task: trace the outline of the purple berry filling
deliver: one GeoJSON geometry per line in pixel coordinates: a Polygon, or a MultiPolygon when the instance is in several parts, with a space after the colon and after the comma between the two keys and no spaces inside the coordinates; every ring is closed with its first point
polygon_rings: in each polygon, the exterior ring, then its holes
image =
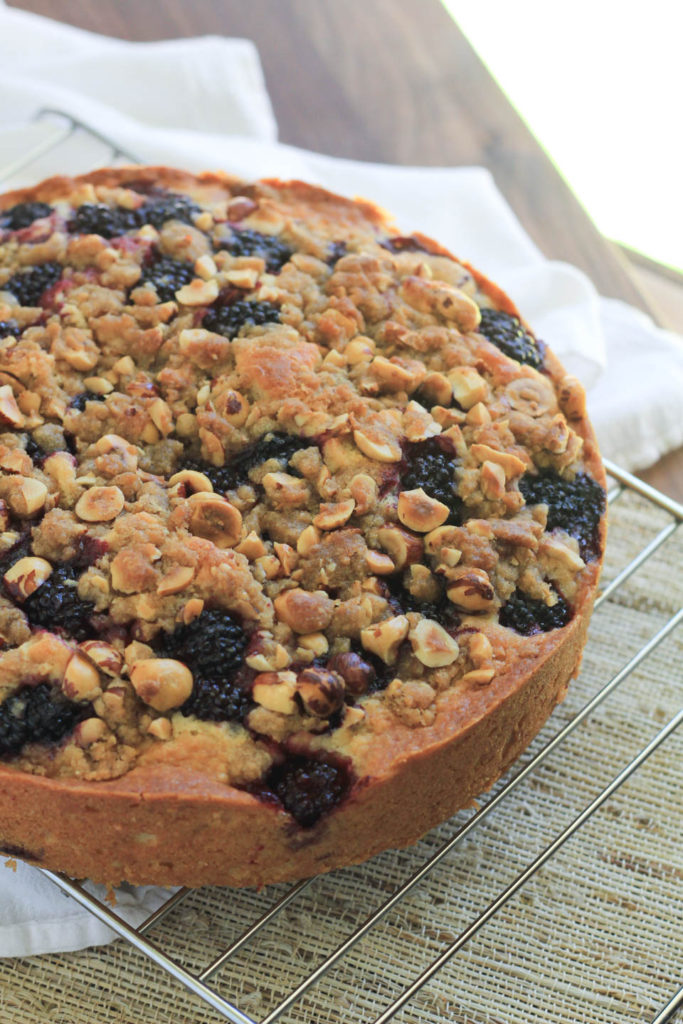
{"type": "Polygon", "coordinates": [[[92,705],[72,702],[46,683],[34,685],[23,685],[0,705],[0,757],[10,757],[18,755],[27,743],[51,744],[57,743],[71,733],[78,723],[94,715],[92,705]]]}

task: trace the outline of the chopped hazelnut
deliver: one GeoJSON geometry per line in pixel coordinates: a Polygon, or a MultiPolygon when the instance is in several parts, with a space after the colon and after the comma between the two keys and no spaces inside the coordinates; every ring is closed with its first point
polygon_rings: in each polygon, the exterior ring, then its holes
{"type": "Polygon", "coordinates": [[[308,714],[318,718],[328,718],[338,710],[344,702],[345,688],[343,679],[333,671],[320,668],[308,668],[299,673],[296,684],[296,693],[304,710],[308,714]]]}
{"type": "Polygon", "coordinates": [[[577,378],[571,375],[566,375],[561,381],[558,394],[559,405],[569,420],[574,420],[583,418],[586,414],[586,395],[582,384],[577,378]]]}
{"type": "Polygon", "coordinates": [[[101,376],[93,376],[91,377],[84,378],[83,383],[88,390],[94,394],[101,395],[103,396],[111,393],[114,389],[112,382],[101,376]]]}
{"type": "Polygon", "coordinates": [[[466,673],[460,678],[459,682],[478,687],[487,685],[493,679],[495,672],[495,668],[477,668],[466,673]]]}
{"type": "Polygon", "coordinates": [[[465,410],[471,409],[476,404],[485,400],[488,392],[488,386],[485,380],[474,367],[465,366],[451,370],[448,374],[448,378],[451,384],[453,396],[460,406],[465,410]]]}
{"type": "Polygon", "coordinates": [[[121,653],[110,644],[99,640],[93,640],[89,641],[85,641],[79,645],[79,649],[94,663],[99,670],[112,677],[118,676],[121,672],[123,665],[123,657],[121,653]]]}
{"type": "Polygon", "coordinates": [[[115,486],[95,486],[88,489],[79,499],[75,507],[76,516],[87,522],[103,522],[112,520],[117,517],[124,507],[125,499],[121,490],[115,486]]]}
{"type": "Polygon", "coordinates": [[[350,365],[356,365],[363,362],[370,362],[373,357],[375,350],[375,343],[371,338],[363,336],[358,336],[349,342],[344,351],[344,355],[350,365]]]}
{"type": "Polygon", "coordinates": [[[160,717],[152,721],[147,728],[147,733],[162,741],[168,740],[172,737],[173,728],[170,721],[166,718],[160,717]]]}
{"type": "Polygon", "coordinates": [[[187,489],[192,493],[204,492],[205,493],[213,492],[213,486],[209,478],[203,473],[193,470],[182,470],[170,476],[169,483],[172,487],[177,484],[184,484],[187,489]]]}
{"type": "Polygon", "coordinates": [[[187,566],[176,566],[169,571],[159,582],[156,589],[157,593],[162,597],[171,595],[182,591],[188,586],[194,577],[195,571],[193,567],[187,566]]]}
{"type": "Polygon", "coordinates": [[[324,530],[331,530],[339,528],[345,524],[354,512],[355,507],[355,503],[354,499],[349,499],[337,503],[325,504],[321,504],[320,511],[313,519],[313,525],[319,529],[324,530]]]}
{"type": "Polygon", "coordinates": [[[234,547],[240,538],[242,529],[242,516],[240,511],[219,495],[213,493],[199,492],[192,495],[188,500],[191,504],[189,528],[194,535],[210,540],[218,547],[222,549],[234,547]]]}
{"type": "Polygon", "coordinates": [[[354,441],[359,450],[365,455],[372,460],[386,463],[399,462],[402,457],[402,451],[399,443],[395,439],[379,441],[375,439],[360,429],[353,430],[354,441]]]}
{"type": "Polygon", "coordinates": [[[327,639],[323,633],[319,632],[308,634],[300,635],[297,640],[298,645],[305,650],[310,651],[316,656],[320,657],[326,654],[329,649],[329,645],[327,639]]]}
{"type": "Polygon", "coordinates": [[[296,673],[291,671],[261,673],[255,677],[252,689],[252,697],[255,702],[268,710],[287,715],[296,714],[297,706],[295,698],[297,679],[296,673]]]}
{"type": "Polygon", "coordinates": [[[45,559],[33,556],[28,556],[19,559],[8,569],[3,578],[9,592],[23,600],[35,591],[43,583],[47,580],[52,573],[53,569],[52,565],[45,559]]]}
{"type": "Polygon", "coordinates": [[[442,626],[430,619],[425,618],[420,620],[414,629],[410,631],[409,638],[415,655],[426,667],[442,667],[452,664],[459,655],[459,647],[457,643],[446,631],[442,626]]]}
{"type": "Polygon", "coordinates": [[[92,717],[77,724],[73,736],[75,743],[80,747],[87,747],[101,740],[109,734],[110,730],[106,723],[100,718],[92,717]]]}
{"type": "Polygon", "coordinates": [[[400,492],[398,499],[398,519],[407,527],[417,532],[428,533],[444,523],[450,514],[448,506],[426,494],[422,487],[417,489],[400,492]]]}
{"type": "Polygon", "coordinates": [[[453,575],[447,589],[447,596],[456,606],[470,612],[482,612],[492,610],[495,600],[495,592],[487,574],[483,569],[467,567],[453,569],[453,575]]]}
{"type": "Polygon", "coordinates": [[[420,561],[423,555],[424,547],[422,539],[394,525],[387,525],[380,528],[378,532],[378,539],[380,544],[389,554],[395,566],[399,570],[412,563],[420,561]]]}
{"type": "Polygon", "coordinates": [[[175,292],[176,300],[183,305],[192,306],[210,305],[218,296],[219,289],[217,279],[203,280],[200,278],[196,278],[192,281],[175,292]]]}
{"type": "Polygon", "coordinates": [[[489,461],[485,461],[481,468],[480,479],[482,492],[487,499],[494,500],[499,500],[505,495],[506,485],[505,471],[501,465],[497,463],[489,461]]]}
{"type": "Polygon", "coordinates": [[[23,427],[25,419],[20,410],[10,385],[4,385],[0,387],[0,423],[7,423],[13,427],[23,427]]]}
{"type": "Polygon", "coordinates": [[[249,561],[253,561],[267,554],[267,549],[265,544],[260,536],[253,530],[234,548],[237,552],[245,556],[249,561]]]}
{"type": "Polygon", "coordinates": [[[369,474],[361,473],[355,475],[351,480],[349,486],[349,490],[355,502],[355,511],[357,515],[363,515],[372,510],[376,503],[378,491],[376,482],[369,474]]]}
{"type": "Polygon", "coordinates": [[[400,646],[407,636],[409,631],[409,623],[406,615],[400,615],[375,624],[360,631],[361,641],[364,648],[376,654],[388,664],[393,664],[396,660],[400,646]]]}
{"type": "Polygon", "coordinates": [[[139,698],[155,709],[162,712],[181,706],[192,695],[193,677],[189,668],[183,663],[173,659],[159,658],[149,658],[135,662],[130,673],[131,682],[139,698]]]}
{"type": "Polygon", "coordinates": [[[311,525],[304,528],[298,538],[297,543],[297,550],[298,554],[304,557],[309,554],[313,547],[319,544],[322,536],[319,530],[314,526],[311,525]]]}
{"type": "Polygon", "coordinates": [[[491,462],[497,464],[503,469],[505,479],[510,479],[525,472],[527,467],[525,462],[512,453],[498,451],[488,445],[475,443],[471,445],[470,450],[472,454],[480,463],[491,462]]]}
{"type": "Polygon", "coordinates": [[[397,567],[389,556],[375,550],[369,549],[366,553],[366,563],[371,573],[378,575],[387,575],[393,573],[397,567]]]}
{"type": "Polygon", "coordinates": [[[452,399],[452,390],[451,383],[445,375],[439,372],[429,372],[420,385],[419,392],[427,401],[435,405],[448,406],[452,399]]]}
{"type": "Polygon", "coordinates": [[[6,477],[7,489],[5,495],[8,505],[16,515],[22,518],[32,516],[43,508],[48,498],[48,490],[45,484],[31,477],[15,476],[6,477]]]}
{"type": "Polygon", "coordinates": [[[290,575],[297,565],[299,558],[297,551],[288,544],[284,543],[274,542],[273,548],[285,575],[290,575]]]}
{"type": "Polygon", "coordinates": [[[309,503],[310,497],[310,491],[307,482],[300,478],[284,472],[277,471],[264,474],[262,484],[269,499],[278,507],[300,507],[309,503]]]}
{"type": "Polygon", "coordinates": [[[493,653],[491,642],[485,633],[479,632],[469,635],[468,648],[469,655],[475,667],[480,667],[484,662],[492,657],[493,653]]]}
{"type": "Polygon", "coordinates": [[[68,662],[62,683],[62,689],[66,696],[75,701],[92,701],[101,694],[100,676],[92,660],[81,653],[75,652],[68,662]]]}
{"type": "Polygon", "coordinates": [[[323,630],[328,626],[331,620],[334,607],[334,603],[324,591],[309,592],[298,588],[281,592],[275,599],[274,604],[277,617],[294,631],[299,634],[306,634],[323,630]]]}

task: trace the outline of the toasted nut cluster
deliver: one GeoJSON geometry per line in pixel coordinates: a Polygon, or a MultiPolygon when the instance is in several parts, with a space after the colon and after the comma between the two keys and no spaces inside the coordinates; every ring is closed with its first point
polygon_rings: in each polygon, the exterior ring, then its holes
{"type": "Polygon", "coordinates": [[[299,589],[291,589],[283,592],[277,596],[274,602],[277,617],[291,628],[295,633],[306,634],[323,630],[330,624],[334,605],[332,601],[324,591],[318,591],[310,592],[299,589]]]}
{"type": "Polygon", "coordinates": [[[135,663],[130,672],[130,678],[135,691],[142,701],[158,711],[163,712],[179,707],[191,696],[193,684],[193,677],[189,668],[183,663],[173,659],[157,658],[148,658],[135,663]]]}
{"type": "Polygon", "coordinates": [[[4,581],[9,591],[17,595],[20,599],[24,599],[34,592],[43,583],[47,580],[53,571],[52,566],[47,560],[33,556],[28,556],[20,559],[12,565],[4,575],[4,581]]]}
{"type": "Polygon", "coordinates": [[[308,668],[298,674],[296,686],[296,693],[305,713],[321,719],[326,719],[339,710],[344,702],[345,688],[343,679],[334,672],[324,669],[308,668]]]}
{"type": "Polygon", "coordinates": [[[409,623],[406,615],[399,615],[376,624],[361,631],[361,642],[364,648],[377,655],[388,664],[392,664],[397,660],[399,648],[408,635],[409,629],[409,623]]]}
{"type": "Polygon", "coordinates": [[[454,570],[447,589],[447,596],[457,607],[469,612],[487,612],[493,610],[495,603],[495,591],[486,572],[482,569],[463,567],[454,570]]]}

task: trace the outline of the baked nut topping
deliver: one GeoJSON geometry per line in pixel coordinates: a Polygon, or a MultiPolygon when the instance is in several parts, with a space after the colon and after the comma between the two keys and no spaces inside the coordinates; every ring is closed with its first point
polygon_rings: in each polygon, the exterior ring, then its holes
{"type": "Polygon", "coordinates": [[[585,394],[496,286],[423,235],[400,236],[377,208],[298,183],[259,182],[151,168],[125,168],[52,180],[0,199],[0,842],[44,849],[46,865],[116,881],[89,841],[59,849],[57,810],[71,817],[86,785],[111,870],[138,882],[257,884],[305,875],[412,841],[447,813],[469,803],[504,770],[510,739],[519,747],[538,730],[578,663],[605,542],[605,483],[585,407],[585,394]],[[150,832],[165,837],[154,859],[144,861],[132,836],[150,832]],[[213,852],[191,857],[194,826],[213,852]],[[413,786],[413,775],[431,780],[430,794],[413,786]]]}

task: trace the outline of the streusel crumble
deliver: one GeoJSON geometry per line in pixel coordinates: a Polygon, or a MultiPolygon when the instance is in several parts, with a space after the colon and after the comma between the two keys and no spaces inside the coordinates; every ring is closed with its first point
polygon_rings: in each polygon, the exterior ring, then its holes
{"type": "Polygon", "coordinates": [[[149,168],[130,168],[47,182],[0,200],[0,844],[41,864],[110,881],[254,884],[312,874],[414,839],[492,784],[540,727],[578,666],[604,544],[604,480],[580,385],[534,335],[501,290],[422,235],[401,236],[378,208],[299,183],[257,182],[149,168]]]}

